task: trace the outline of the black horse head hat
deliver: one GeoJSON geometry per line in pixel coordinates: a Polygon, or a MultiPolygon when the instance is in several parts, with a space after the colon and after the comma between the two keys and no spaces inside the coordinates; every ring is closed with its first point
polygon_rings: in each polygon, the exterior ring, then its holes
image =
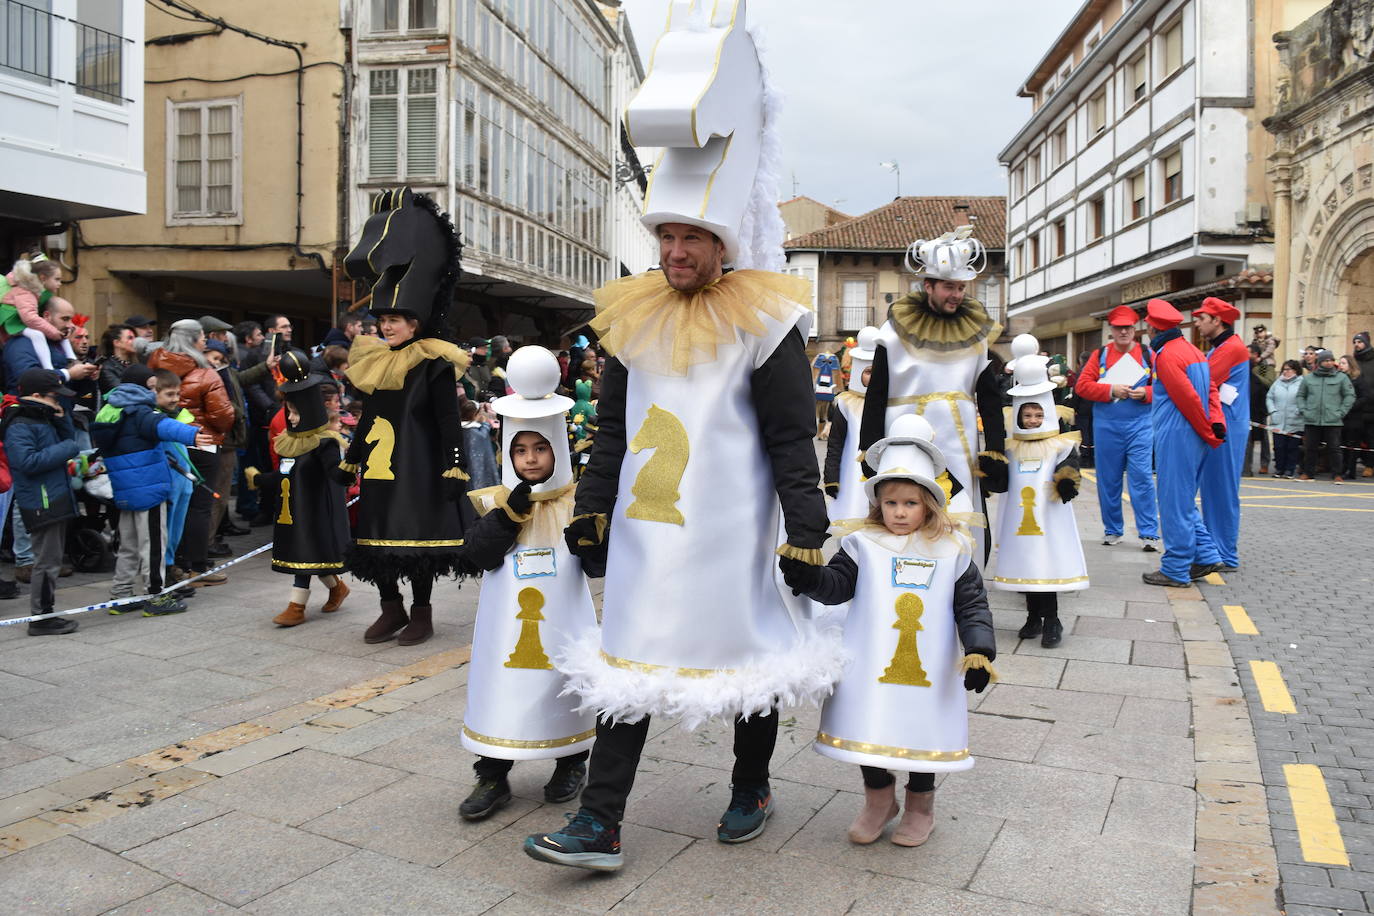
{"type": "Polygon", "coordinates": [[[420,321],[426,335],[433,336],[443,331],[453,289],[461,272],[461,243],[450,219],[433,200],[406,187],[380,193],[364,226],[360,240],[346,256],[344,266],[348,277],[373,281],[369,310],[375,314],[398,313],[420,321]]]}

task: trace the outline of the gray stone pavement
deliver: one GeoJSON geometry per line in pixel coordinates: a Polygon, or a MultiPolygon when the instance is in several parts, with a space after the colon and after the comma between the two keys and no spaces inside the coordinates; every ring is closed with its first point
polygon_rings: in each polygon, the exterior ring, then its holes
{"type": "MultiPolygon", "coordinates": [[[[689,734],[670,721],[657,721],[627,813],[625,870],[611,877],[531,863],[518,849],[522,836],[558,825],[564,809],[541,803],[547,764],[523,763],[512,772],[515,801],[487,823],[464,824],[455,809],[470,785],[472,757],[458,743],[476,587],[445,584],[435,590],[439,635],[422,647],[366,646],[360,634],[375,612],[375,592],[359,585],[341,612],[285,631],[271,625],[290,584],[259,559],[234,569],[226,586],[202,590],[188,614],[158,619],[87,614],[79,634],[29,639],[19,627],[0,630],[0,911],[32,913],[496,913],[630,912],[1099,914],[1274,911],[1267,812],[1231,658],[1195,590],[1169,595],[1138,580],[1153,558],[1132,547],[1103,548],[1089,487],[1078,509],[1094,586],[1060,600],[1068,636],[1055,651],[1015,637],[1024,608],[1020,595],[993,592],[1002,681],[982,695],[969,694],[974,769],[941,779],[933,839],[920,849],[849,845],[844,830],[862,802],[858,772],[812,752],[816,710],[785,710],[773,771],[778,812],[761,838],[740,848],[717,844],[712,830],[729,797],[729,730],[715,725],[689,734]],[[1214,740],[1192,725],[1216,721],[1214,740]]],[[[99,584],[62,589],[67,606],[103,598],[99,584]]]]}
{"type": "Polygon", "coordinates": [[[1290,916],[1374,911],[1374,654],[1369,621],[1374,601],[1374,481],[1364,477],[1337,487],[1328,480],[1310,482],[1250,478],[1243,480],[1241,569],[1221,576],[1225,584],[1206,584],[1200,590],[1221,620],[1224,606],[1242,606],[1259,635],[1244,635],[1224,626],[1253,720],[1280,871],[1282,897],[1290,916]],[[1349,861],[1349,867],[1314,862],[1305,856],[1284,769],[1288,763],[1319,766],[1349,861]],[[1274,661],[1293,700],[1295,713],[1266,712],[1248,661],[1274,661]]]}

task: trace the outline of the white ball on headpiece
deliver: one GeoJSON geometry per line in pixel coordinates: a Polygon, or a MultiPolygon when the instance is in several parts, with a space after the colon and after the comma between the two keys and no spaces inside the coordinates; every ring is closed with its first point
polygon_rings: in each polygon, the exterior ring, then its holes
{"type": "Polygon", "coordinates": [[[875,355],[880,333],[879,328],[872,326],[864,326],[856,336],[856,346],[850,349],[851,359],[872,360],[875,355]]]}
{"type": "Polygon", "coordinates": [[[506,380],[515,393],[498,399],[494,403],[495,410],[504,416],[531,418],[556,414],[567,410],[574,402],[570,398],[555,394],[561,375],[560,367],[556,357],[546,348],[538,346],[524,346],[512,353],[505,368],[506,380]]]}
{"type": "Polygon", "coordinates": [[[1011,349],[1013,360],[1022,356],[1037,354],[1040,349],[1038,339],[1033,335],[1026,332],[1015,337],[1011,344],[1011,349]]]}

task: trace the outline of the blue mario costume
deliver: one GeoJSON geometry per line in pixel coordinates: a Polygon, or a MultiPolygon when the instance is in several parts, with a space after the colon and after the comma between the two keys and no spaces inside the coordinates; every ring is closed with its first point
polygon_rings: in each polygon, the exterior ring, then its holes
{"type": "Polygon", "coordinates": [[[1160,570],[1143,573],[1146,584],[1187,588],[1195,566],[1212,566],[1220,560],[1202,522],[1195,500],[1206,455],[1227,439],[1216,386],[1212,384],[1208,363],[1200,351],[1184,338],[1178,327],[1183,317],[1169,302],[1153,298],[1147,305],[1147,324],[1157,332],[1150,342],[1155,364],[1151,417],[1155,441],[1159,504],[1165,546],[1160,570]]]}
{"type": "MultiPolygon", "coordinates": [[[[1111,341],[1095,351],[1084,365],[1075,385],[1075,394],[1092,403],[1099,509],[1104,528],[1104,544],[1116,544],[1123,534],[1122,478],[1124,474],[1128,483],[1137,532],[1145,551],[1157,550],[1160,532],[1153,468],[1153,433],[1151,421],[1153,359],[1139,342],[1132,340],[1124,353],[1111,341]],[[1143,399],[1113,397],[1113,383],[1101,380],[1123,359],[1129,359],[1143,369],[1140,378],[1118,383],[1130,388],[1143,389],[1143,399]]],[[[1113,327],[1134,327],[1139,319],[1135,310],[1123,304],[1107,314],[1107,323],[1113,327]]]]}
{"type": "Polygon", "coordinates": [[[1194,313],[1212,316],[1222,323],[1222,330],[1210,339],[1212,347],[1207,353],[1211,379],[1217,388],[1223,416],[1229,434],[1226,441],[1205,455],[1201,476],[1201,518],[1219,556],[1222,568],[1233,569],[1239,565],[1238,542],[1240,523],[1239,487],[1250,425],[1250,395],[1251,373],[1248,348],[1234,333],[1233,328],[1241,313],[1233,304],[1209,296],[1194,313]]]}

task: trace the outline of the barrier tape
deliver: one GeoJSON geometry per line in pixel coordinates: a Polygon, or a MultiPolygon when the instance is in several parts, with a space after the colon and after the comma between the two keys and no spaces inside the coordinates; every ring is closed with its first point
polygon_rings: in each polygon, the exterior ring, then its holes
{"type": "MultiPolygon", "coordinates": [[[[1285,433],[1272,426],[1251,420],[1250,425],[1251,429],[1263,429],[1274,437],[1282,436],[1286,438],[1298,439],[1301,443],[1304,438],[1304,432],[1292,433],[1285,433]]],[[[1369,443],[1364,446],[1351,446],[1341,445],[1337,447],[1342,451],[1367,452],[1374,450],[1374,443],[1369,443]]]]}
{"type": "MultiPolygon", "coordinates": [[[[273,547],[273,541],[217,566],[169,585],[160,592],[122,598],[57,612],[51,614],[33,615],[16,618],[0,619],[0,627],[12,626],[32,622],[51,619],[57,616],[73,616],[127,605],[150,600],[170,594],[199,580],[262,554],[273,547]]],[[[345,504],[347,509],[359,501],[360,497],[356,497],[345,504]]]]}

